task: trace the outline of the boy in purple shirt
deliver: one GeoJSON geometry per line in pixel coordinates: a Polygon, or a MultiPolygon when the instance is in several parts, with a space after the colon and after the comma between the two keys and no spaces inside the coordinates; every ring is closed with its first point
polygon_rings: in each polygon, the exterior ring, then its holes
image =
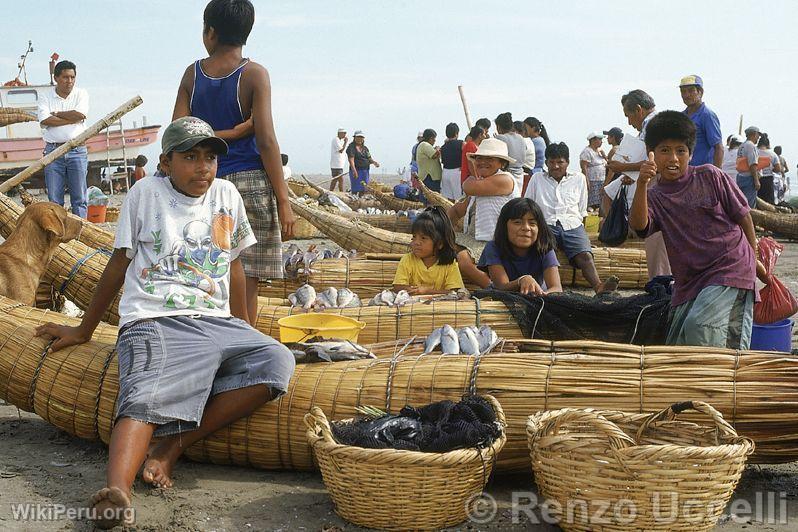
{"type": "Polygon", "coordinates": [[[669,345],[696,345],[748,349],[750,345],[756,277],[765,278],[764,267],[755,259],[756,237],[746,198],[728,175],[712,165],[688,166],[696,140],[696,128],[688,116],[674,111],[663,111],[649,122],[645,143],[650,157],[642,165],[638,182],[644,184],[659,175],[659,182],[649,190],[647,186],[638,186],[630,214],[630,224],[633,229],[646,235],[662,231],[675,280],[672,301],[671,324],[667,340],[669,345]]]}

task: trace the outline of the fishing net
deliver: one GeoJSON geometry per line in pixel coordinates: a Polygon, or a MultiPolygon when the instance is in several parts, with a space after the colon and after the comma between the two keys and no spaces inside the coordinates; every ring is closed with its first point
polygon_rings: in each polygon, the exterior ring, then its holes
{"type": "Polygon", "coordinates": [[[472,294],[479,298],[487,297],[504,302],[517,322],[525,338],[552,340],[592,340],[643,345],[661,345],[665,343],[669,325],[670,295],[666,284],[650,283],[643,294],[626,297],[613,293],[591,296],[570,292],[538,296],[525,296],[518,293],[493,290],[479,290],[472,294]]]}
{"type": "Polygon", "coordinates": [[[351,422],[335,422],[331,424],[333,435],[338,443],[373,449],[391,448],[405,450],[441,453],[463,448],[487,447],[500,437],[502,429],[497,420],[496,414],[488,401],[480,396],[466,396],[457,403],[447,400],[432,403],[422,407],[404,406],[398,415],[388,415],[375,419],[364,419],[351,422]]]}

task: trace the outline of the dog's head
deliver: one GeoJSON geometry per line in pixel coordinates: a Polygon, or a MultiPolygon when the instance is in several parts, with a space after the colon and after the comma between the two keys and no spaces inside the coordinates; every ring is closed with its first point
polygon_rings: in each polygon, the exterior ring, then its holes
{"type": "Polygon", "coordinates": [[[68,242],[78,237],[82,227],[82,223],[79,219],[70,216],[64,208],[54,203],[46,202],[40,202],[29,205],[20,217],[19,224],[21,226],[25,220],[37,224],[50,238],[54,238],[60,242],[68,242]]]}

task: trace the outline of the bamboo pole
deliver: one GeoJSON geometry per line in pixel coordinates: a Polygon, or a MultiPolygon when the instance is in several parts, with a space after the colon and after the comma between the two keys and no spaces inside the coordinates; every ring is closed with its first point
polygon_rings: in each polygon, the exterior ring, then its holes
{"type": "Polygon", "coordinates": [[[458,84],[458,90],[463,107],[464,112],[469,131],[473,127],[470,115],[464,93],[463,86],[458,84]]]}
{"type": "Polygon", "coordinates": [[[738,135],[742,135],[743,131],[743,116],[741,113],[738,126],[738,135]]]}
{"type": "Polygon", "coordinates": [[[140,105],[143,101],[140,96],[136,96],[123,104],[100,120],[88,128],[81,134],[68,142],[63,144],[22,171],[13,177],[0,184],[0,193],[6,193],[17,185],[22,183],[28,179],[34,174],[75,147],[84,143],[90,138],[120,119],[121,117],[140,105]]]}

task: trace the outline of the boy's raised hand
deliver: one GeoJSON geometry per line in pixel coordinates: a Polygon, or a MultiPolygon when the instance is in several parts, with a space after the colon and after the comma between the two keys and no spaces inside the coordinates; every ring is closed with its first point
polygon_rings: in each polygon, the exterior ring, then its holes
{"type": "Polygon", "coordinates": [[[70,346],[84,343],[90,340],[90,334],[88,337],[80,327],[73,327],[55,324],[48,322],[36,328],[35,332],[35,336],[55,340],[51,347],[51,351],[55,352],[59,350],[70,346]]]}
{"type": "Polygon", "coordinates": [[[657,173],[657,166],[654,160],[654,156],[653,152],[648,152],[648,159],[642,162],[639,174],[638,181],[642,180],[642,183],[645,184],[655,177],[657,173]]]}

